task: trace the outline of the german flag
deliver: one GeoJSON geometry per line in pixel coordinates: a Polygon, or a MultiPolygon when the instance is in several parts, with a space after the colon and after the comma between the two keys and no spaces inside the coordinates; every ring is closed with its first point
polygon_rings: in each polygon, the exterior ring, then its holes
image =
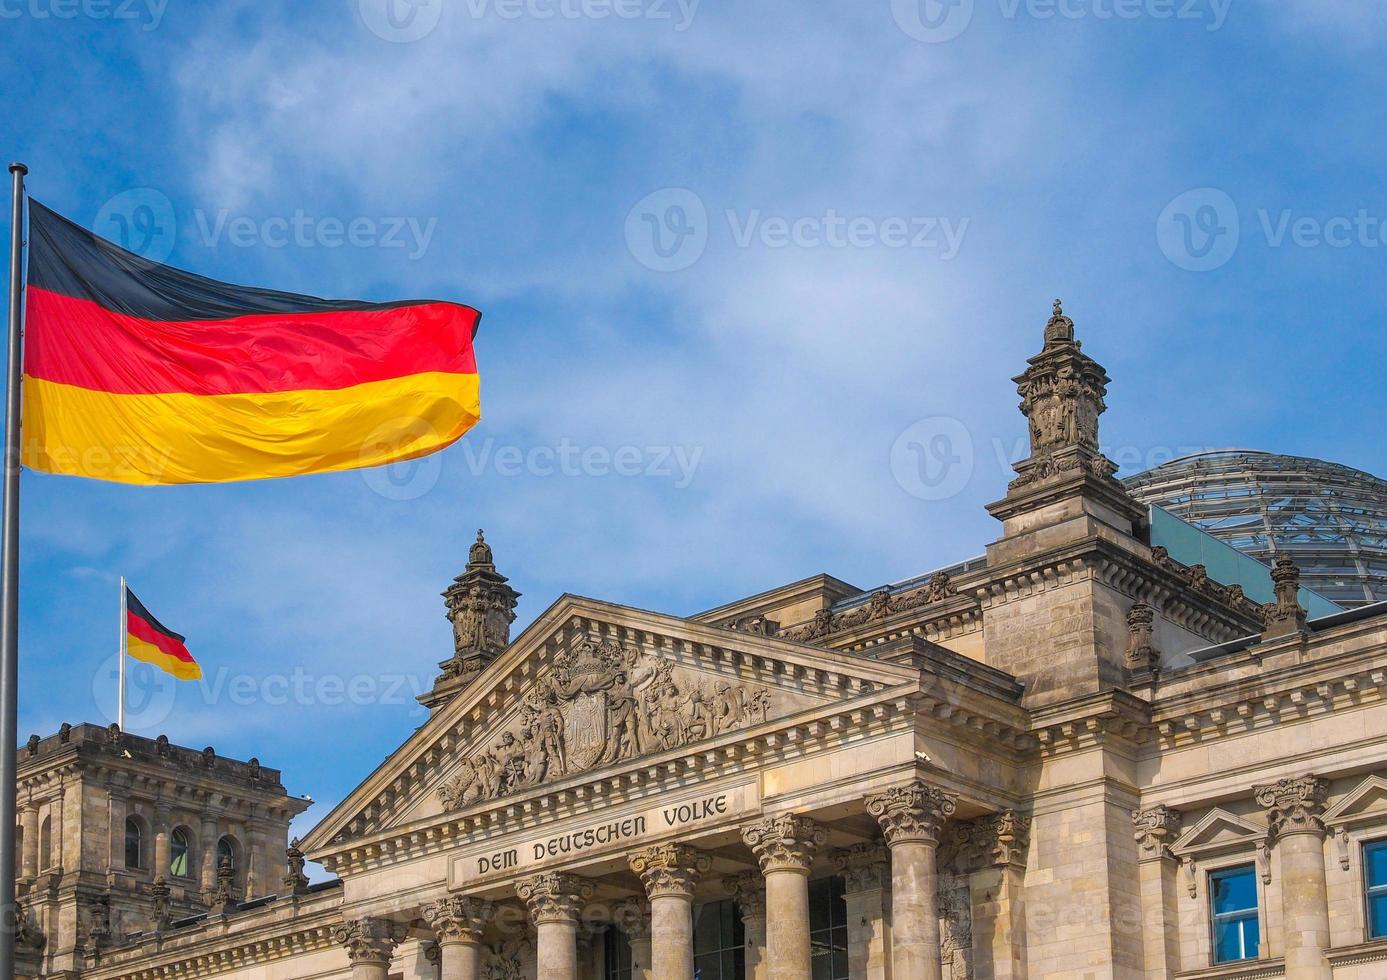
{"type": "Polygon", "coordinates": [[[158,621],[127,586],[125,590],[127,646],[129,656],[157,667],[181,680],[196,680],[202,677],[202,670],[185,646],[185,637],[170,630],[158,621]]]}
{"type": "Polygon", "coordinates": [[[479,381],[472,342],[481,314],[466,305],[437,301],[360,302],[332,300],[227,284],[142,259],[31,200],[23,395],[24,431],[22,463],[36,470],[138,484],[204,483],[299,475],[380,465],[430,454],[456,441],[480,419],[479,381]]]}

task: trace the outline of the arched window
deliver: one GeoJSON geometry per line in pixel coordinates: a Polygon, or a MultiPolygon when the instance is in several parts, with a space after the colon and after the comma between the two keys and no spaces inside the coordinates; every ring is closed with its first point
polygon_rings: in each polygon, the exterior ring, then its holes
{"type": "Polygon", "coordinates": [[[190,873],[190,833],[186,828],[176,827],[170,835],[169,866],[169,873],[173,876],[187,878],[190,873]]]}
{"type": "Polygon", "coordinates": [[[234,874],[239,872],[238,863],[238,846],[236,840],[229,835],[224,835],[217,841],[217,867],[219,871],[224,864],[229,864],[234,874]]]}
{"type": "Polygon", "coordinates": [[[39,853],[40,871],[45,871],[52,867],[51,830],[51,817],[46,816],[41,823],[39,846],[39,853]]]}
{"type": "Polygon", "coordinates": [[[144,867],[144,837],[142,825],[136,817],[127,817],[125,823],[125,866],[130,869],[138,869],[144,867]]]}

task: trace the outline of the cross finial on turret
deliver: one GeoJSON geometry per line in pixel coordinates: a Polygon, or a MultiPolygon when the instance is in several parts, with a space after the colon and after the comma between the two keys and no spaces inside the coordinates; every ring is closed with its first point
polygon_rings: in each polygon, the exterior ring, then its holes
{"type": "Polygon", "coordinates": [[[1053,305],[1053,315],[1057,317],[1063,315],[1062,300],[1059,298],[1055,298],[1053,305]]]}
{"type": "Polygon", "coordinates": [[[1048,348],[1061,343],[1075,343],[1074,322],[1064,314],[1061,299],[1055,298],[1053,305],[1053,313],[1046,326],[1044,333],[1044,346],[1048,348]]]}

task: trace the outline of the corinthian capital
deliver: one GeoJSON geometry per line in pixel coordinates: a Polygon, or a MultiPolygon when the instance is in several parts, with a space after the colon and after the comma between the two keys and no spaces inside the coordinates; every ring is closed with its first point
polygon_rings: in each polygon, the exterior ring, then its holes
{"type": "Polygon", "coordinates": [[[364,918],[348,921],[333,928],[332,935],[335,942],[346,947],[351,963],[376,963],[388,966],[395,948],[404,937],[404,926],[391,921],[377,918],[364,918]]]}
{"type": "Polygon", "coordinates": [[[1312,776],[1284,778],[1272,784],[1253,787],[1256,802],[1267,811],[1269,829],[1275,837],[1306,833],[1323,835],[1326,830],[1321,819],[1328,793],[1328,781],[1312,776]]]}
{"type": "Polygon", "coordinates": [[[640,877],[650,899],[671,896],[692,898],[694,887],[699,877],[711,867],[711,857],[686,844],[668,843],[649,847],[628,855],[628,863],[632,871],[640,877]]]}
{"type": "Polygon", "coordinates": [[[904,787],[893,787],[881,793],[868,796],[865,801],[868,812],[878,820],[888,845],[906,842],[937,844],[940,830],[945,821],[955,812],[957,796],[917,780],[904,787]]]}
{"type": "Polygon", "coordinates": [[[728,894],[732,896],[738,907],[743,919],[759,919],[764,920],[766,913],[765,881],[763,875],[757,872],[747,872],[740,874],[723,878],[723,885],[728,894]]]}
{"type": "Polygon", "coordinates": [[[846,893],[852,893],[884,888],[890,883],[890,863],[889,852],[878,843],[862,843],[833,852],[833,860],[844,880],[846,893]]]}
{"type": "Polygon", "coordinates": [[[1179,811],[1164,805],[1159,805],[1148,809],[1131,811],[1134,828],[1134,837],[1141,849],[1143,858],[1164,857],[1169,854],[1169,847],[1179,836],[1184,818],[1179,811]]]}
{"type": "Polygon", "coordinates": [[[548,872],[517,880],[515,886],[517,894],[526,904],[535,925],[551,922],[564,922],[577,921],[584,902],[593,894],[593,884],[575,875],[555,872],[548,872]]]}
{"type": "Polygon", "coordinates": [[[475,944],[480,943],[482,931],[493,916],[495,909],[492,903],[478,898],[462,896],[447,898],[424,906],[421,914],[435,932],[440,943],[458,942],[475,944]]]}
{"type": "Polygon", "coordinates": [[[968,867],[1001,866],[1024,866],[1033,818],[1019,814],[1011,809],[954,825],[952,833],[953,843],[960,857],[968,867]]]}
{"type": "Polygon", "coordinates": [[[612,912],[612,921],[621,928],[631,941],[650,940],[652,933],[652,914],[650,904],[646,898],[640,897],[621,901],[614,906],[612,912]]]}
{"type": "Polygon", "coordinates": [[[742,829],[743,842],[755,853],[763,874],[784,871],[808,872],[818,850],[827,841],[827,832],[810,818],[793,814],[786,814],[765,819],[742,829]]]}

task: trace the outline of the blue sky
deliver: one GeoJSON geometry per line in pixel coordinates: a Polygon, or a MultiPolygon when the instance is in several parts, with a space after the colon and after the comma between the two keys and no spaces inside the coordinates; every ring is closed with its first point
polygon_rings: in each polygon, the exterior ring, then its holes
{"type": "Polygon", "coordinates": [[[1128,473],[1192,448],[1238,446],[1311,454],[1387,474],[1381,389],[1384,222],[1384,22],[1372,4],[1187,0],[898,0],[701,3],[683,0],[347,0],[289,4],[144,0],[0,1],[5,154],[28,163],[33,196],[103,233],[214,277],[328,296],[454,298],[485,311],[478,343],[486,418],[461,445],[413,467],[260,484],[147,489],[24,475],[21,738],[68,722],[110,720],[118,575],[188,641],[210,675],[206,684],[156,688],[139,678],[134,730],[284,768],[288,789],[320,800],[298,827],[309,826],[426,718],[411,699],[451,648],[438,594],[461,569],[476,527],[486,527],[502,570],[522,592],[519,629],[565,590],[682,614],[824,570],[867,588],[978,554],[998,530],[981,505],[1000,496],[1024,430],[1010,379],[1037,349],[1053,296],[1063,296],[1086,347],[1113,375],[1102,441],[1128,473]]]}

